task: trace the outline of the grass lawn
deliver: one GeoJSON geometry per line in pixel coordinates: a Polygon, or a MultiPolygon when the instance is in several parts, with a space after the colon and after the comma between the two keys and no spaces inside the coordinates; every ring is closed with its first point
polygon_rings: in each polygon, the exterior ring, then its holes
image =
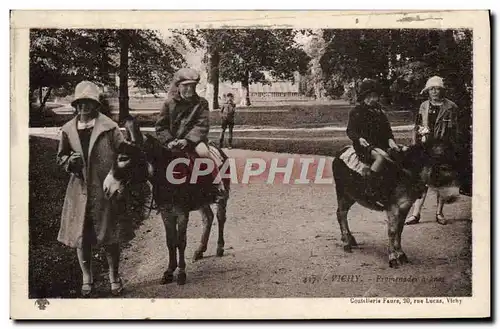
{"type": "Polygon", "coordinates": [[[29,142],[30,152],[29,175],[29,267],[29,298],[52,298],[76,296],[81,280],[81,276],[75,250],[66,247],[57,241],[60,218],[64,196],[69,176],[55,164],[55,155],[57,151],[57,141],[44,138],[30,137],[29,142]]]}
{"type": "MultiPolygon", "coordinates": [[[[347,125],[349,111],[351,106],[340,103],[300,103],[293,104],[266,106],[255,106],[237,109],[237,113],[235,119],[235,125],[279,127],[286,128],[314,127],[331,126],[343,127],[347,125]]],[[[45,120],[38,119],[30,121],[30,126],[34,127],[53,126],[60,126],[72,118],[72,113],[47,115],[45,120]]],[[[134,109],[132,114],[140,123],[143,127],[152,127],[157,119],[160,107],[155,109],[134,109]]],[[[414,117],[413,113],[409,111],[386,111],[387,115],[392,125],[405,125],[413,123],[414,117]]],[[[221,122],[220,112],[217,110],[210,112],[210,122],[211,126],[220,126],[221,122]]],[[[118,118],[118,113],[114,112],[111,117],[116,121],[118,118]]]]}
{"type": "MultiPolygon", "coordinates": [[[[254,135],[254,133],[242,134],[237,133],[233,135],[233,148],[274,152],[298,154],[306,154],[332,156],[343,147],[352,143],[347,137],[340,134],[334,137],[331,133],[327,136],[321,136],[321,133],[317,136],[309,138],[302,136],[292,136],[288,133],[276,135],[260,137],[254,135]]],[[[408,146],[411,142],[411,137],[409,132],[395,132],[394,134],[397,142],[408,146]]],[[[209,134],[210,139],[218,144],[218,134],[209,134]]],[[[227,143],[227,134],[224,142],[227,143]]],[[[227,147],[226,143],[223,147],[227,147]]]]}
{"type": "MultiPolygon", "coordinates": [[[[29,298],[67,298],[78,297],[81,283],[81,274],[75,250],[65,246],[57,241],[61,212],[69,175],[55,164],[55,157],[57,150],[58,141],[53,139],[30,136],[29,143],[30,158],[29,169],[29,298]]],[[[93,252],[94,277],[97,289],[105,283],[107,288],[107,264],[102,250],[98,249],[93,252]]],[[[127,216],[131,218],[129,227],[133,232],[141,223],[136,214],[127,212],[127,216]]],[[[130,234],[124,242],[124,248],[134,236],[130,234]]],[[[129,207],[135,207],[131,203],[129,207]]]]}

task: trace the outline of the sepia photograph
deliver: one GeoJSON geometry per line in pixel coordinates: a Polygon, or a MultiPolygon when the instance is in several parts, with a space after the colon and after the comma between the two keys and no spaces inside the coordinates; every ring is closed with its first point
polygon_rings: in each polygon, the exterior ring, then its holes
{"type": "Polygon", "coordinates": [[[264,12],[170,12],[12,11],[11,16],[12,60],[11,141],[12,162],[16,167],[10,179],[13,197],[11,260],[11,318],[241,318],[313,318],[490,317],[489,91],[489,16],[487,11],[398,13],[314,12],[264,12]]]}

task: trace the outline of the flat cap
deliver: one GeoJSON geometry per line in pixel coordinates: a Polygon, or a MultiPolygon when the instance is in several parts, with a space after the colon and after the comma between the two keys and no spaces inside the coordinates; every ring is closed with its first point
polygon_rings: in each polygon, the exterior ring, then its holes
{"type": "Polygon", "coordinates": [[[174,81],[175,85],[184,84],[195,83],[195,84],[199,83],[200,79],[200,75],[199,74],[196,70],[189,68],[181,68],[181,69],[177,71],[174,75],[174,81]]]}

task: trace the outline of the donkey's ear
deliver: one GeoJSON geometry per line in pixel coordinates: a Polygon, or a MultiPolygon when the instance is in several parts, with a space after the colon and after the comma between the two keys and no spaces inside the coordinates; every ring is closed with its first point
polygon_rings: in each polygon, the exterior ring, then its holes
{"type": "Polygon", "coordinates": [[[148,133],[147,132],[143,134],[145,143],[146,141],[150,143],[158,143],[158,142],[157,138],[153,135],[154,134],[148,133]]]}
{"type": "Polygon", "coordinates": [[[143,141],[143,136],[140,130],[140,126],[137,121],[136,119],[131,116],[127,117],[124,123],[124,124],[126,131],[128,131],[130,138],[131,141],[141,144],[143,141]]]}
{"type": "Polygon", "coordinates": [[[128,153],[130,147],[130,143],[129,139],[125,139],[122,143],[119,144],[118,149],[118,153],[123,154],[128,153]]]}
{"type": "Polygon", "coordinates": [[[137,145],[132,142],[126,140],[120,144],[118,148],[118,153],[122,154],[126,154],[130,155],[135,153],[139,150],[137,145]]]}

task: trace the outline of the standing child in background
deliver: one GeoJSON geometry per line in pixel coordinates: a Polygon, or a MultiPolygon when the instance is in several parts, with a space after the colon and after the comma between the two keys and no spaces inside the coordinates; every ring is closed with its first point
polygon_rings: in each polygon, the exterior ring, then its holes
{"type": "Polygon", "coordinates": [[[232,93],[228,93],[225,98],[225,102],[221,108],[221,113],[222,123],[221,121],[222,129],[219,144],[220,148],[222,148],[226,129],[229,128],[228,148],[231,149],[232,147],[233,130],[234,126],[234,120],[236,105],[234,102],[234,96],[232,93]]]}
{"type": "Polygon", "coordinates": [[[63,206],[58,241],[77,250],[77,255],[82,273],[82,280],[81,293],[82,297],[89,297],[93,291],[93,276],[91,263],[92,257],[92,248],[104,246],[109,268],[109,277],[112,294],[117,295],[123,290],[122,281],[118,274],[120,255],[120,226],[117,219],[115,205],[104,197],[103,184],[105,178],[111,168],[117,154],[118,149],[124,138],[117,124],[99,111],[101,104],[99,99],[100,91],[98,86],[88,81],[83,81],[75,87],[75,99],[71,104],[76,110],[76,116],[62,127],[61,135],[57,155],[57,163],[71,174],[67,188],[63,206]]]}

